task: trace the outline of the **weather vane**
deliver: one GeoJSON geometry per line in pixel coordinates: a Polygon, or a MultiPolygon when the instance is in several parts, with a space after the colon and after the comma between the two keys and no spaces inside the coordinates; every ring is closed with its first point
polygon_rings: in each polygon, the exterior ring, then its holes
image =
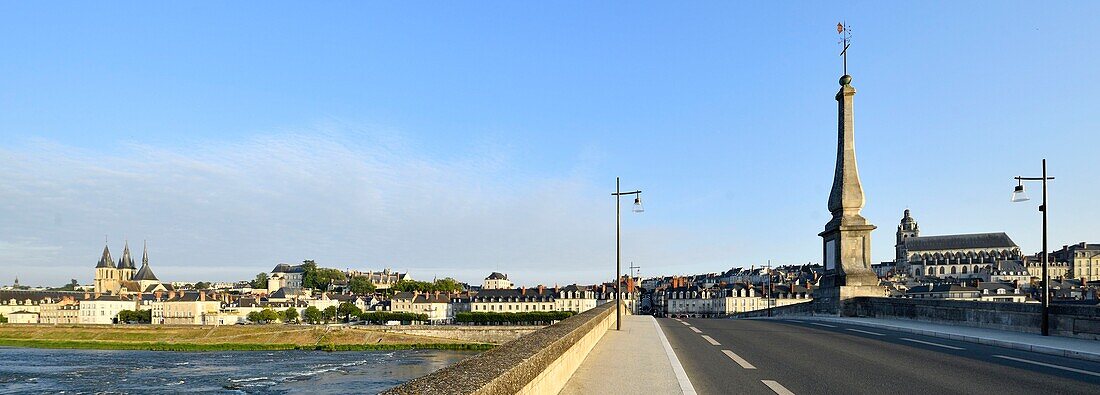
{"type": "Polygon", "coordinates": [[[844,75],[847,75],[846,60],[847,50],[851,43],[851,35],[852,35],[850,27],[842,22],[837,24],[837,31],[841,38],[841,40],[837,43],[842,45],[843,49],[840,54],[843,59],[843,67],[844,75]]]}

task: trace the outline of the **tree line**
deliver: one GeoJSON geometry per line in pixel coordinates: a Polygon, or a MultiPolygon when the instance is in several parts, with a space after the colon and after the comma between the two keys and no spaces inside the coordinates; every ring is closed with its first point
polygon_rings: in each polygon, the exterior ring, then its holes
{"type": "Polygon", "coordinates": [[[455,322],[462,323],[489,325],[514,324],[519,325],[523,324],[530,325],[550,324],[554,321],[560,321],[576,314],[571,311],[538,311],[534,312],[519,312],[515,313],[493,312],[460,312],[455,315],[455,322]]]}

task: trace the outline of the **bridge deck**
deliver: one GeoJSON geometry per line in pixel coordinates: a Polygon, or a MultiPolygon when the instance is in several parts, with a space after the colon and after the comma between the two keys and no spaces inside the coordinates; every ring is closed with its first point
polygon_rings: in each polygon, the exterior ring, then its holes
{"type": "Polygon", "coordinates": [[[609,330],[590,353],[566,385],[560,394],[695,394],[686,375],[674,355],[670,358],[672,351],[653,317],[628,315],[623,317],[622,331],[609,330]]]}

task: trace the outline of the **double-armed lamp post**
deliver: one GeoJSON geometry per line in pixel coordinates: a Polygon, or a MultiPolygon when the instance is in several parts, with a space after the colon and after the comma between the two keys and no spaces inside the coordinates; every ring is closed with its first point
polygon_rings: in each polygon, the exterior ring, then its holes
{"type": "Polygon", "coordinates": [[[1042,203],[1039,207],[1039,211],[1042,212],[1042,267],[1041,330],[1042,336],[1049,336],[1049,297],[1050,299],[1048,268],[1048,224],[1047,181],[1055,179],[1052,177],[1048,177],[1046,169],[1046,160],[1042,159],[1042,177],[1014,177],[1018,181],[1011,198],[1011,202],[1022,202],[1030,200],[1026,193],[1023,185],[1023,181],[1042,181],[1042,203]]]}
{"type": "Polygon", "coordinates": [[[641,190],[637,190],[623,193],[620,189],[620,179],[616,176],[616,192],[612,194],[616,200],[616,273],[615,282],[616,324],[616,331],[621,329],[621,266],[621,201],[620,197],[626,195],[636,195],[633,210],[634,213],[640,213],[644,212],[640,197],[641,190]]]}

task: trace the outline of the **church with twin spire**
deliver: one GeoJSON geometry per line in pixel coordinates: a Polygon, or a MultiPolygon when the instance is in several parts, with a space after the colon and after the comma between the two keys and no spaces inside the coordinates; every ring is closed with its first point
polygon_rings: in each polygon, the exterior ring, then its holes
{"type": "Polygon", "coordinates": [[[113,260],[108,246],[105,245],[102,255],[95,268],[94,285],[94,292],[101,294],[149,293],[159,291],[168,291],[169,287],[161,283],[149,266],[147,245],[143,246],[142,264],[140,268],[136,267],[127,242],[126,241],[122,255],[117,262],[113,260]]]}

